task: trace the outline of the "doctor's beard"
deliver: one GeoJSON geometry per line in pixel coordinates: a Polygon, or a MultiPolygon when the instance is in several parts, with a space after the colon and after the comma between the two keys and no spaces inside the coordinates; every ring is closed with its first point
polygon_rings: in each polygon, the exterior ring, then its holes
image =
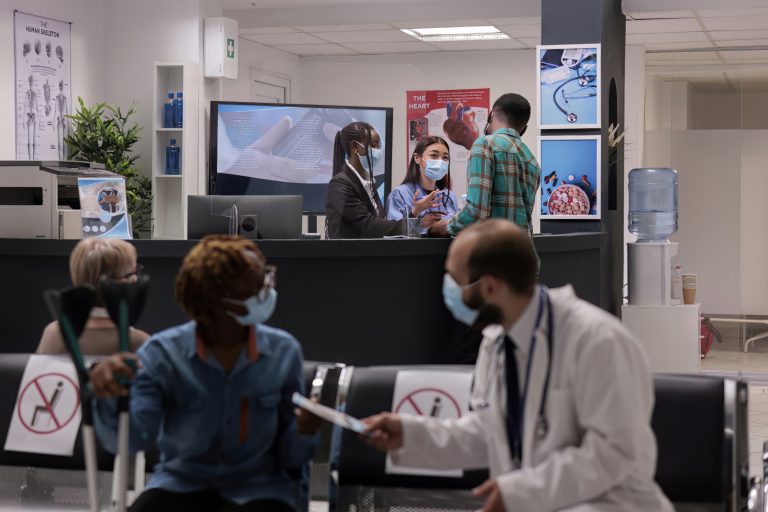
{"type": "Polygon", "coordinates": [[[488,326],[495,324],[502,324],[503,316],[501,309],[497,306],[486,302],[482,297],[479,291],[476,290],[465,302],[468,307],[478,311],[478,315],[475,321],[471,327],[472,331],[481,332],[488,326]]]}

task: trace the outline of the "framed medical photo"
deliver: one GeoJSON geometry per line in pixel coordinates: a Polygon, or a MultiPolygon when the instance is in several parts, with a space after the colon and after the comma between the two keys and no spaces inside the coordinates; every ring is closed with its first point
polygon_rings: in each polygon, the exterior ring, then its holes
{"type": "Polygon", "coordinates": [[[600,128],[601,121],[600,44],[587,45],[557,45],[537,46],[537,118],[540,129],[591,129],[600,128]]]}
{"type": "Polygon", "coordinates": [[[538,149],[541,171],[541,185],[539,189],[540,216],[542,220],[568,220],[575,219],[597,220],[601,218],[600,148],[600,136],[540,136],[538,140],[538,149]]]}

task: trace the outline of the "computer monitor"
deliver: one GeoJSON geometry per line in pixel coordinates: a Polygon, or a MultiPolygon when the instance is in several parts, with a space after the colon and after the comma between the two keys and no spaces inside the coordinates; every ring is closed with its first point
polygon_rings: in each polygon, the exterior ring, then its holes
{"type": "Polygon", "coordinates": [[[324,214],[327,187],[332,175],[335,136],[341,128],[355,121],[361,121],[372,125],[381,136],[384,157],[374,167],[374,181],[381,198],[384,203],[391,187],[392,108],[374,107],[351,107],[229,102],[213,101],[211,105],[209,185],[209,193],[221,195],[302,195],[304,212],[310,214],[324,214]]]}
{"type": "Polygon", "coordinates": [[[301,237],[302,225],[303,199],[300,195],[280,196],[188,196],[187,229],[189,239],[199,239],[208,234],[226,234],[235,231],[246,238],[257,239],[297,239],[301,237]]]}

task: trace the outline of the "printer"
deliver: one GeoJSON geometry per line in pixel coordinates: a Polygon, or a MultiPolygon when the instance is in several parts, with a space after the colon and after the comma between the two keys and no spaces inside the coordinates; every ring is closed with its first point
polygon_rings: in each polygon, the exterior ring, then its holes
{"type": "Polygon", "coordinates": [[[53,239],[66,238],[79,239],[83,236],[80,212],[80,204],[77,177],[103,177],[116,176],[111,172],[106,170],[102,164],[72,161],[0,161],[0,238],[34,238],[53,239]]]}

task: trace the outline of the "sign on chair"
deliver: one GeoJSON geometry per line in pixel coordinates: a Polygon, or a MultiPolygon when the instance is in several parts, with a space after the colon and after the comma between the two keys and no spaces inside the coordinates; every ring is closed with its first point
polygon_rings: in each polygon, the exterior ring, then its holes
{"type": "MultiPolygon", "coordinates": [[[[472,379],[472,372],[415,370],[398,371],[395,384],[392,409],[394,413],[434,417],[443,420],[457,419],[468,413],[472,379]]],[[[396,474],[461,478],[463,474],[463,470],[442,470],[407,467],[394,464],[388,455],[386,465],[386,474],[396,474]]]]}
{"type": "Polygon", "coordinates": [[[80,424],[80,395],[76,373],[73,365],[68,359],[56,356],[31,355],[29,359],[17,394],[17,398],[4,447],[8,451],[28,452],[55,455],[71,456],[80,424]]]}

